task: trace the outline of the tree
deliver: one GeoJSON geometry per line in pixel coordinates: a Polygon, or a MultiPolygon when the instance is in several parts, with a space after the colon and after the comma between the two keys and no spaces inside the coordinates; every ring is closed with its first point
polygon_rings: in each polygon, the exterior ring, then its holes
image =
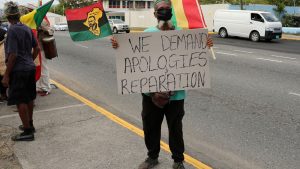
{"type": "MultiPolygon", "coordinates": [[[[239,5],[241,4],[241,0],[197,0],[201,3],[199,4],[222,4],[222,3],[235,5],[239,5]]],[[[267,0],[242,0],[243,2],[243,4],[267,4],[267,0]]],[[[300,0],[296,0],[298,1],[300,0]]]]}
{"type": "Polygon", "coordinates": [[[300,6],[300,0],[287,0],[286,3],[287,6],[295,6],[293,5],[297,6],[300,6]],[[294,3],[295,3],[295,4],[294,5],[294,3]]]}
{"type": "Polygon", "coordinates": [[[80,8],[81,7],[87,6],[95,2],[93,1],[95,0],[59,0],[59,4],[54,6],[50,9],[50,13],[51,12],[58,14],[63,15],[66,9],[80,8]]]}
{"type": "Polygon", "coordinates": [[[240,0],[240,9],[243,10],[243,0],[240,0]]]}
{"type": "Polygon", "coordinates": [[[268,0],[270,4],[277,6],[274,8],[273,9],[276,14],[279,18],[282,18],[284,14],[286,11],[285,12],[285,7],[287,3],[287,0],[268,0]]]}

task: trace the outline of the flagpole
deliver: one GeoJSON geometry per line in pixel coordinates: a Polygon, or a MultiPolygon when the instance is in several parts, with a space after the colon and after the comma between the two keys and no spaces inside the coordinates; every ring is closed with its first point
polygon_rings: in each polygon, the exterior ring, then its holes
{"type": "Polygon", "coordinates": [[[214,53],[213,47],[210,47],[211,52],[212,56],[213,59],[216,60],[215,51],[214,53]]]}

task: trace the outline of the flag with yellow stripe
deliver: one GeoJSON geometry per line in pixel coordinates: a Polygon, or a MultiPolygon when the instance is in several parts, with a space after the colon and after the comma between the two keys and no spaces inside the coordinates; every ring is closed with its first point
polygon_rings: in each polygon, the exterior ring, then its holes
{"type": "Polygon", "coordinates": [[[201,7],[198,2],[198,0],[171,0],[172,4],[172,11],[173,15],[172,20],[173,24],[177,27],[180,27],[186,29],[205,28],[207,27],[205,22],[203,13],[202,12],[201,7]]]}
{"type": "Polygon", "coordinates": [[[25,15],[21,16],[20,21],[24,24],[31,28],[32,29],[37,29],[41,24],[44,18],[51,7],[54,1],[55,0],[52,0],[47,3],[39,7],[40,8],[35,9],[31,12],[25,15]]]}

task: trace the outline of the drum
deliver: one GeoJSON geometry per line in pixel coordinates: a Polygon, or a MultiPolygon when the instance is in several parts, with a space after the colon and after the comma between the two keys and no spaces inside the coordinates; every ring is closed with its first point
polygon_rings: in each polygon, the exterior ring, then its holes
{"type": "Polygon", "coordinates": [[[52,36],[48,36],[42,39],[42,45],[44,50],[45,56],[47,59],[51,59],[57,57],[58,57],[58,55],[56,45],[55,38],[52,36]]]}

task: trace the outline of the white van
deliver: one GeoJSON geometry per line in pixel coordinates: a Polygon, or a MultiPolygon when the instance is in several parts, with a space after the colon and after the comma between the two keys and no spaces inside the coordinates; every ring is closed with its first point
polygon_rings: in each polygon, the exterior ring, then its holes
{"type": "Polygon", "coordinates": [[[273,39],[280,39],[282,35],[282,23],[272,14],[268,12],[257,11],[237,10],[216,10],[214,18],[214,26],[213,31],[219,33],[220,37],[224,38],[228,36],[235,36],[240,37],[249,38],[253,41],[258,41],[264,38],[266,41],[270,41],[273,39]]]}

